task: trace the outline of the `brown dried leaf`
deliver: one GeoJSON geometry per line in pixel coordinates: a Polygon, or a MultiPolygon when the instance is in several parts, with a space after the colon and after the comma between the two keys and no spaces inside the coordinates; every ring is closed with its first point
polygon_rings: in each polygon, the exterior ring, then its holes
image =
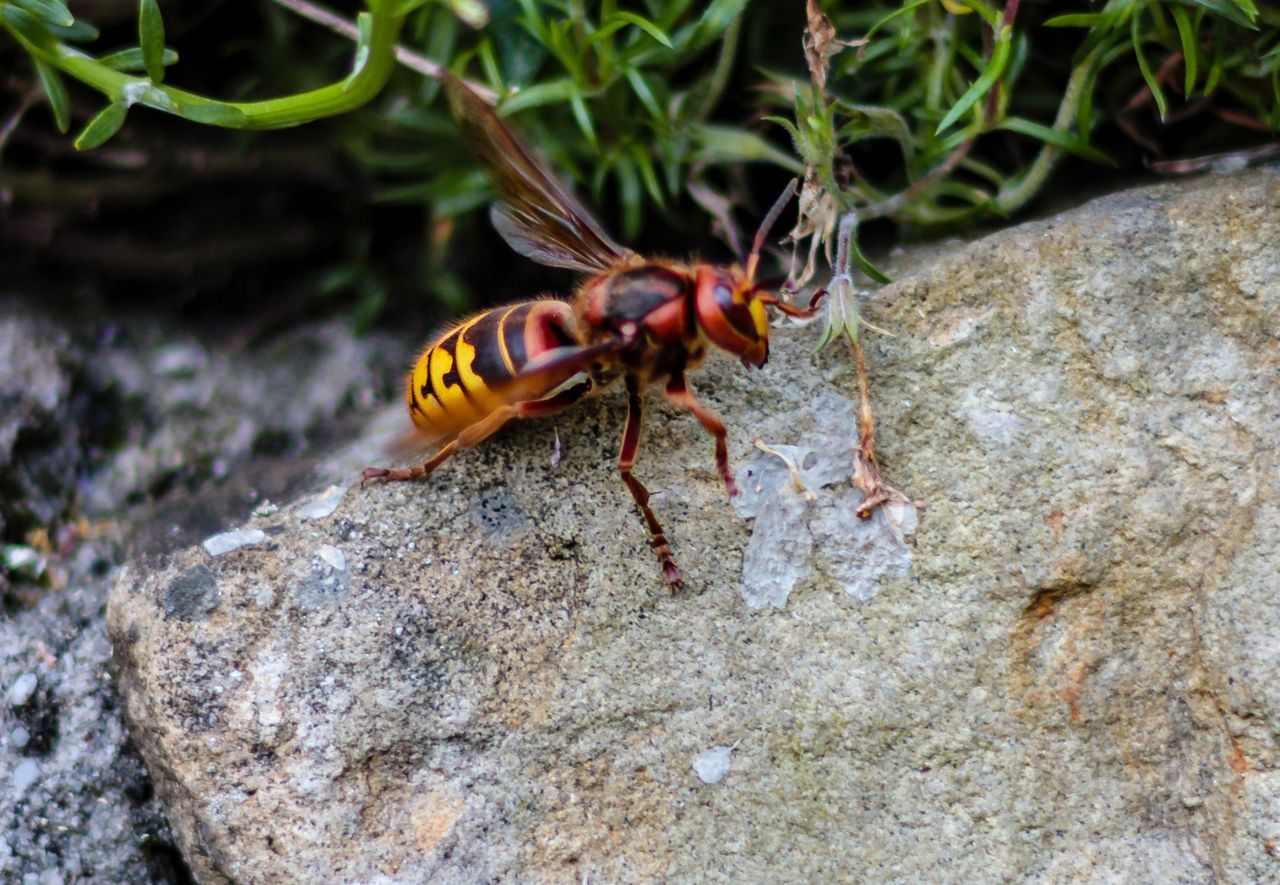
{"type": "Polygon", "coordinates": [[[835,29],[830,20],[822,11],[816,0],[806,0],[807,27],[803,39],[803,47],[813,87],[820,97],[825,97],[825,87],[829,68],[828,59],[844,48],[863,45],[865,40],[846,41],[837,38],[835,29]]]}
{"type": "Polygon", "coordinates": [[[831,241],[838,215],[838,210],[834,199],[825,189],[816,173],[810,169],[802,186],[798,203],[798,215],[796,225],[786,238],[793,244],[791,265],[788,284],[789,289],[799,289],[806,285],[816,273],[816,258],[819,249],[825,244],[827,261],[831,263],[831,241]],[[804,238],[811,238],[807,260],[803,269],[797,277],[795,268],[797,253],[804,238]]]}
{"type": "Polygon", "coordinates": [[[813,86],[820,94],[824,94],[828,70],[828,58],[839,50],[835,29],[830,20],[822,11],[816,0],[806,0],[807,27],[803,40],[803,47],[813,86]]]}

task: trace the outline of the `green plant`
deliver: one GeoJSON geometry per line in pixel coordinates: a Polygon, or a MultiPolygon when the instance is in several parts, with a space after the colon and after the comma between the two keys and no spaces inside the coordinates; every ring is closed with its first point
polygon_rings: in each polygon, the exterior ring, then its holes
{"type": "MultiPolygon", "coordinates": [[[[262,102],[225,102],[171,87],[164,75],[177,56],[166,48],[157,0],[139,0],[138,43],[119,52],[87,53],[93,27],[72,19],[60,0],[0,0],[0,26],[31,56],[60,128],[71,125],[65,77],[83,81],[109,100],[76,139],[81,148],[99,144],[119,128],[130,108],[141,104],[211,125],[248,128],[289,126],[362,108],[326,131],[374,177],[376,201],[425,205],[432,219],[431,241],[443,245],[453,218],[487,203],[492,194],[455,136],[429,73],[444,64],[488,88],[521,132],[556,168],[610,209],[610,226],[630,241],[655,214],[696,230],[685,209],[691,199],[731,230],[733,205],[770,199],[758,177],[737,174],[748,163],[805,178],[795,239],[808,240],[808,258],[795,281],[808,282],[823,250],[832,261],[843,224],[850,266],[836,269],[837,283],[859,268],[875,279],[879,274],[862,254],[859,234],[869,221],[888,218],[901,228],[939,229],[1014,214],[1043,192],[1053,171],[1067,155],[1102,166],[1234,147],[1280,128],[1280,14],[1275,5],[1243,0],[1081,0],[1074,11],[1047,0],[905,0],[895,3],[809,3],[803,21],[797,6],[733,0],[369,0],[355,23],[336,21],[304,0],[272,0],[350,34],[356,45],[352,73],[337,82],[262,102]],[[802,24],[806,24],[808,77],[796,77],[802,24]],[[392,71],[396,52],[415,72],[392,71]]],[[[460,287],[443,272],[426,276],[456,304],[460,287]]],[[[856,331],[856,305],[849,305],[838,325],[856,331]]]]}
{"type": "Polygon", "coordinates": [[[1149,154],[1162,155],[1161,126],[1197,119],[1221,122],[1239,139],[1241,129],[1274,132],[1280,128],[1280,9],[1246,0],[1111,0],[1081,4],[1094,10],[1063,14],[1062,3],[1008,0],[1002,8],[980,0],[906,0],[898,4],[857,5],[826,3],[833,16],[829,20],[817,3],[809,2],[809,83],[792,85],[787,77],[774,76],[776,102],[786,101],[792,117],[772,117],[788,131],[809,175],[808,217],[801,230],[831,251],[836,217],[849,216],[853,229],[850,259],[876,278],[858,249],[856,227],[879,217],[918,227],[953,226],[985,217],[1012,215],[1038,196],[1065,155],[1102,165],[1117,165],[1113,154],[1094,143],[1099,128],[1116,127],[1149,154]],[[859,152],[865,142],[892,143],[898,154],[897,164],[862,165],[859,152]],[[1139,116],[1154,109],[1157,119],[1148,121],[1139,116]],[[842,45],[836,34],[853,39],[842,45]]]}
{"type": "MultiPolygon", "coordinates": [[[[644,13],[604,0],[588,9],[583,0],[491,2],[485,30],[470,32],[436,6],[419,10],[406,28],[406,43],[428,57],[451,60],[449,66],[475,75],[501,97],[499,107],[556,168],[587,187],[597,201],[615,197],[620,213],[620,232],[624,239],[634,239],[648,211],[661,211],[684,195],[691,170],[732,163],[764,161],[799,172],[799,162],[751,128],[714,119],[736,65],[744,0],[718,0],[704,5],[685,0],[643,3],[644,13]]],[[[349,140],[349,149],[389,181],[381,198],[398,201],[430,199],[439,218],[485,203],[490,195],[482,178],[459,157],[459,166],[441,171],[439,151],[427,146],[452,127],[432,103],[435,87],[425,87],[387,103],[382,114],[349,140]]]]}
{"type": "Polygon", "coordinates": [[[138,19],[139,46],[94,56],[82,48],[99,36],[93,25],[76,20],[61,0],[3,0],[0,4],[0,26],[30,54],[60,130],[66,133],[70,124],[70,101],[62,76],[70,76],[103,94],[109,103],[93,117],[76,138],[76,147],[85,150],[100,146],[120,130],[131,107],[140,105],[208,125],[248,129],[267,129],[288,127],[347,112],[367,102],[384,86],[395,64],[394,51],[404,19],[400,0],[367,0],[367,10],[356,20],[359,35],[352,72],[339,82],[290,96],[254,102],[221,101],[164,84],[165,67],[177,62],[177,54],[165,48],[164,27],[157,0],[140,0],[138,19]]]}

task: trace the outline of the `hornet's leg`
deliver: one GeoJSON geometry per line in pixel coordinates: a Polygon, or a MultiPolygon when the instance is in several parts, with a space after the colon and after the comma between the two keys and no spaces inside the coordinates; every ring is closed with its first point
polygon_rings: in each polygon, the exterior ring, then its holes
{"type": "Polygon", "coordinates": [[[715,456],[717,469],[731,498],[738,494],[738,489],[729,465],[727,446],[727,427],[716,413],[699,401],[688,387],[682,372],[671,375],[665,390],[666,399],[674,405],[691,413],[700,423],[706,432],[715,437],[715,456]]]}
{"type": "Polygon", "coordinates": [[[617,463],[622,478],[640,509],[649,531],[651,543],[667,581],[673,590],[682,587],[682,581],[672,553],[661,526],[649,505],[650,494],[642,483],[631,474],[637,453],[643,417],[639,385],[634,376],[628,375],[626,380],[629,408],[622,444],[617,463]]]}
{"type": "Polygon", "coordinates": [[[361,472],[361,481],[379,480],[388,482],[414,480],[427,476],[460,449],[473,447],[489,437],[511,419],[543,416],[559,411],[581,399],[591,388],[590,382],[583,382],[545,399],[524,402],[502,407],[475,424],[467,428],[445,444],[425,463],[408,468],[394,468],[368,467],[361,472]]]}

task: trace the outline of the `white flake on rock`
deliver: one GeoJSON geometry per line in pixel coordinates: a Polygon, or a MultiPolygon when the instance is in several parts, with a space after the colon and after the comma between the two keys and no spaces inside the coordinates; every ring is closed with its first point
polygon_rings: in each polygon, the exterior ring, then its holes
{"type": "Polygon", "coordinates": [[[718,784],[726,777],[730,769],[730,758],[732,751],[732,747],[726,746],[716,746],[702,753],[693,761],[692,767],[697,775],[705,784],[718,784]]]}
{"type": "Polygon", "coordinates": [[[344,487],[330,486],[297,510],[299,518],[304,520],[325,518],[332,514],[336,509],[346,491],[344,487]]]}
{"type": "Polygon", "coordinates": [[[346,563],[345,556],[339,548],[326,544],[320,547],[318,551],[318,556],[326,563],[337,571],[346,571],[346,563]]]}
{"type": "Polygon", "coordinates": [[[769,604],[784,609],[791,591],[818,568],[831,574],[847,593],[865,602],[878,593],[881,577],[907,574],[912,554],[904,539],[915,532],[917,508],[906,504],[880,507],[869,521],[856,515],[865,495],[849,483],[853,468],[853,443],[857,434],[853,401],[832,392],[814,398],[814,427],[793,444],[769,444],[769,451],[756,450],[736,475],[742,492],[732,503],[739,516],[756,520],[744,554],[740,595],[753,610],[769,604]],[[788,462],[795,467],[803,488],[798,487],[788,462]]]}
{"type": "Polygon", "coordinates": [[[258,544],[265,540],[266,536],[263,531],[256,529],[248,530],[235,530],[218,534],[210,537],[203,542],[202,546],[210,556],[216,557],[241,548],[258,544]]]}
{"type": "Polygon", "coordinates": [[[23,793],[39,779],[40,773],[40,766],[36,759],[25,758],[14,767],[11,777],[12,792],[19,795],[23,793]]]}

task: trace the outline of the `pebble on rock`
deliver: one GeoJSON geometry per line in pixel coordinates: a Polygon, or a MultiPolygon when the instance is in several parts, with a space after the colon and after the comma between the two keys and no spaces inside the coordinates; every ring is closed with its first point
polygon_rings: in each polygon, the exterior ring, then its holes
{"type": "Polygon", "coordinates": [[[20,794],[24,792],[40,778],[40,764],[34,759],[24,759],[15,766],[11,778],[12,788],[15,792],[20,794]]]}
{"type": "Polygon", "coordinates": [[[37,675],[29,672],[21,675],[14,681],[9,690],[9,704],[14,707],[21,707],[28,702],[36,690],[38,683],[37,675]]]}
{"type": "Polygon", "coordinates": [[[326,544],[319,547],[318,556],[336,571],[346,571],[346,563],[345,556],[341,550],[334,546],[326,544]]]}

